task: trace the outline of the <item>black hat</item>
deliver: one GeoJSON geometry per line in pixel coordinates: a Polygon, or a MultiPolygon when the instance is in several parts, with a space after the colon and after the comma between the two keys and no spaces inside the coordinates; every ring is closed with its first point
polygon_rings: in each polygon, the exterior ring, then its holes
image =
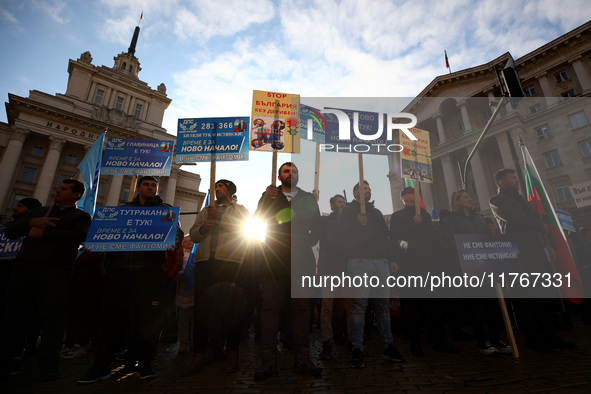
{"type": "Polygon", "coordinates": [[[38,200],[34,198],[27,197],[22,199],[18,202],[25,206],[30,210],[42,206],[42,203],[38,200]]]}
{"type": "Polygon", "coordinates": [[[400,197],[401,197],[405,195],[410,193],[414,193],[415,189],[412,187],[405,187],[401,192],[400,197]]]}
{"type": "Polygon", "coordinates": [[[217,183],[215,184],[220,183],[224,184],[229,191],[230,191],[231,195],[235,195],[235,194],[237,190],[236,186],[232,181],[223,179],[221,179],[216,182],[217,183]]]}

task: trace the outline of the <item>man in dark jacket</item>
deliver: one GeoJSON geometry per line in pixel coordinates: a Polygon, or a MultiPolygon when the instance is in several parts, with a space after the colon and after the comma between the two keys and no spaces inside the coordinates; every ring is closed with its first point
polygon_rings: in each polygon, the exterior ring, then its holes
{"type": "MultiPolygon", "coordinates": [[[[131,333],[132,342],[127,350],[130,355],[128,359],[131,368],[138,361],[137,371],[141,379],[151,379],[156,375],[151,366],[158,340],[158,336],[162,325],[162,310],[160,306],[163,282],[163,267],[167,259],[166,251],[160,251],[111,252],[107,253],[105,264],[106,275],[103,291],[103,313],[100,332],[93,366],[79,379],[77,383],[92,383],[110,378],[111,374],[110,362],[114,359],[117,341],[124,325],[129,321],[128,329],[131,333]]],[[[152,207],[170,207],[157,195],[158,183],[156,179],[150,176],[144,176],[138,179],[137,187],[138,195],[125,206],[152,207]]],[[[181,231],[177,231],[177,245],[181,244],[183,236],[181,231]]]]}
{"type": "MultiPolygon", "coordinates": [[[[549,231],[548,225],[536,216],[532,208],[519,193],[519,180],[514,169],[501,169],[494,174],[494,180],[498,188],[498,193],[492,196],[489,201],[490,207],[499,225],[502,234],[514,234],[519,250],[520,258],[526,273],[553,273],[550,260],[554,258],[555,253],[552,248],[548,248],[548,255],[545,251],[544,234],[549,231]]],[[[550,351],[556,348],[571,348],[575,345],[563,341],[556,336],[552,321],[556,303],[551,298],[558,297],[558,292],[551,288],[542,289],[538,287],[536,297],[530,297],[532,289],[521,289],[516,306],[523,322],[527,346],[533,350],[540,351],[550,351]]]]}
{"type": "MultiPolygon", "coordinates": [[[[255,216],[267,223],[263,268],[261,274],[262,289],[261,336],[261,362],[254,375],[255,380],[265,379],[277,373],[276,358],[276,349],[280,307],[284,292],[295,286],[301,286],[302,275],[315,275],[315,260],[311,247],[317,243],[319,238],[319,210],[315,196],[297,187],[299,176],[298,170],[295,164],[288,162],[281,165],[279,172],[280,188],[270,184],[259,201],[255,216]]],[[[309,298],[289,298],[287,302],[291,302],[292,310],[293,341],[296,348],[294,364],[294,372],[314,376],[321,374],[323,369],[312,363],[309,357],[309,298]]]]}
{"type": "MultiPolygon", "coordinates": [[[[405,205],[403,209],[393,213],[390,225],[390,232],[392,239],[399,242],[403,240],[405,252],[400,268],[400,275],[419,275],[426,279],[427,273],[435,274],[442,271],[442,259],[436,232],[430,216],[424,209],[420,208],[420,214],[416,215],[415,189],[411,187],[405,187],[401,193],[401,198],[405,205]]],[[[444,321],[444,307],[441,299],[434,298],[428,299],[422,294],[415,294],[425,289],[407,287],[401,290],[402,299],[401,300],[402,316],[405,323],[405,329],[411,342],[411,353],[415,355],[423,354],[420,338],[420,321],[425,321],[427,329],[434,340],[436,350],[451,353],[457,352],[453,345],[448,341],[444,321]]]]}
{"type": "MultiPolygon", "coordinates": [[[[359,183],[354,186],[353,191],[355,200],[344,207],[339,215],[338,222],[342,232],[342,246],[345,251],[348,262],[348,272],[350,277],[362,278],[366,276],[377,277],[381,285],[374,289],[375,305],[375,314],[382,340],[384,358],[397,362],[402,362],[406,360],[393,345],[389,307],[390,290],[386,285],[388,276],[396,271],[398,267],[397,262],[400,256],[399,249],[392,241],[388,234],[388,229],[381,212],[370,203],[371,195],[371,189],[367,181],[361,191],[359,183]],[[361,212],[360,200],[365,198],[365,213],[361,212]]],[[[351,296],[352,300],[351,311],[351,330],[352,352],[351,365],[355,368],[364,368],[363,351],[363,346],[365,319],[365,313],[371,288],[367,283],[363,286],[353,285],[351,296]]]]}
{"type": "Polygon", "coordinates": [[[20,349],[14,348],[23,342],[14,340],[28,326],[39,321],[41,325],[42,342],[39,355],[41,375],[44,382],[58,379],[58,364],[65,324],[64,310],[78,248],[85,239],[91,223],[90,214],[76,208],[76,203],[83,196],[85,189],[81,182],[67,178],[56,191],[55,205],[35,208],[22,218],[7,225],[5,236],[9,239],[25,238],[13,266],[8,289],[9,302],[6,325],[2,338],[2,348],[0,354],[2,361],[2,374],[6,374],[9,363],[20,349]]]}

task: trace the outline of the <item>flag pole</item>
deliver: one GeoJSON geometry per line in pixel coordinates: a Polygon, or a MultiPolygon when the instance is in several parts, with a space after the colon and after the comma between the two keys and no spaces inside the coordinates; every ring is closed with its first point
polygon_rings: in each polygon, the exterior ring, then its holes
{"type": "Polygon", "coordinates": [[[364,180],[363,157],[361,153],[358,153],[359,176],[359,187],[358,191],[360,207],[360,212],[365,215],[366,211],[365,197],[364,184],[365,184],[364,180]]]}
{"type": "Polygon", "coordinates": [[[320,144],[316,143],[316,155],[315,168],[314,189],[313,193],[316,198],[317,201],[319,201],[319,176],[320,156],[320,144]]]}

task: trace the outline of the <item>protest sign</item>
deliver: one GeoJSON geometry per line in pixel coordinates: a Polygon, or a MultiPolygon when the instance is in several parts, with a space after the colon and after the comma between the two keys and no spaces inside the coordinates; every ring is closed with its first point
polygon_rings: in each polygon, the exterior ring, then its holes
{"type": "Polygon", "coordinates": [[[493,274],[493,282],[498,273],[509,272],[514,273],[523,272],[522,264],[519,258],[519,252],[518,245],[512,234],[456,234],[455,237],[458,254],[463,272],[471,276],[479,276],[483,274],[493,274]]]}
{"type": "Polygon", "coordinates": [[[101,174],[145,175],[160,176],[169,176],[171,169],[174,141],[148,140],[109,138],[105,149],[101,166],[101,174]]]}
{"type": "Polygon", "coordinates": [[[0,227],[0,261],[13,260],[17,255],[22,245],[24,238],[25,237],[14,240],[10,240],[6,238],[4,234],[5,232],[5,227],[0,227]]]}
{"type": "Polygon", "coordinates": [[[301,105],[300,116],[300,130],[301,138],[318,143],[325,143],[326,132],[328,126],[319,109],[314,108],[306,105],[301,105]]]}
{"type": "Polygon", "coordinates": [[[299,95],[254,90],[253,95],[250,141],[250,150],[255,151],[263,151],[285,153],[300,153],[300,147],[300,99],[299,95]]]}
{"type": "Polygon", "coordinates": [[[176,232],[180,208],[176,207],[140,207],[130,206],[128,207],[98,207],[94,215],[88,235],[84,246],[92,251],[102,251],[106,252],[117,251],[141,251],[164,250],[174,247],[176,238],[176,232]]]}
{"type": "Polygon", "coordinates": [[[577,208],[585,207],[591,205],[591,181],[587,181],[570,187],[570,191],[575,203],[577,208]]]}
{"type": "Polygon", "coordinates": [[[248,160],[249,147],[249,117],[225,117],[221,118],[198,118],[178,119],[176,158],[176,163],[196,162],[229,161],[248,160]]]}
{"type": "Polygon", "coordinates": [[[400,152],[401,168],[401,177],[429,183],[433,183],[430,143],[429,132],[427,131],[415,128],[409,128],[410,132],[418,139],[412,141],[406,133],[400,132],[400,144],[403,150],[400,152]]]}

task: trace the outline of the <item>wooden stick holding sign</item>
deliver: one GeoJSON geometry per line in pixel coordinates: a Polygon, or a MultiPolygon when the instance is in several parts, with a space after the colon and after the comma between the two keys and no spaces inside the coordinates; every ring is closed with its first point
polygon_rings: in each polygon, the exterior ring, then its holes
{"type": "Polygon", "coordinates": [[[317,201],[319,201],[319,178],[320,156],[320,144],[316,143],[316,154],[315,169],[314,188],[313,193],[317,201]]]}
{"type": "MultiPolygon", "coordinates": [[[[276,187],[277,175],[277,167],[278,155],[277,151],[274,150],[272,153],[272,180],[271,184],[276,187]]],[[[278,120],[279,106],[279,100],[275,99],[275,118],[276,122],[278,120]]]]}
{"type": "Polygon", "coordinates": [[[502,289],[498,281],[495,286],[498,297],[499,302],[506,330],[512,350],[513,357],[516,359],[519,358],[519,354],[513,331],[510,319],[503,294],[502,289]]]}
{"type": "Polygon", "coordinates": [[[212,130],[212,144],[210,166],[210,205],[215,205],[215,196],[216,162],[216,149],[217,123],[213,121],[212,130]]]}
{"type": "Polygon", "coordinates": [[[420,186],[420,182],[417,178],[414,183],[415,193],[414,191],[415,197],[415,214],[420,216],[421,214],[421,205],[420,186]]]}
{"type": "Polygon", "coordinates": [[[363,158],[361,153],[358,154],[359,172],[359,186],[358,193],[360,205],[360,212],[365,215],[366,214],[365,199],[365,195],[364,186],[365,184],[364,179],[363,162],[363,158]]]}

